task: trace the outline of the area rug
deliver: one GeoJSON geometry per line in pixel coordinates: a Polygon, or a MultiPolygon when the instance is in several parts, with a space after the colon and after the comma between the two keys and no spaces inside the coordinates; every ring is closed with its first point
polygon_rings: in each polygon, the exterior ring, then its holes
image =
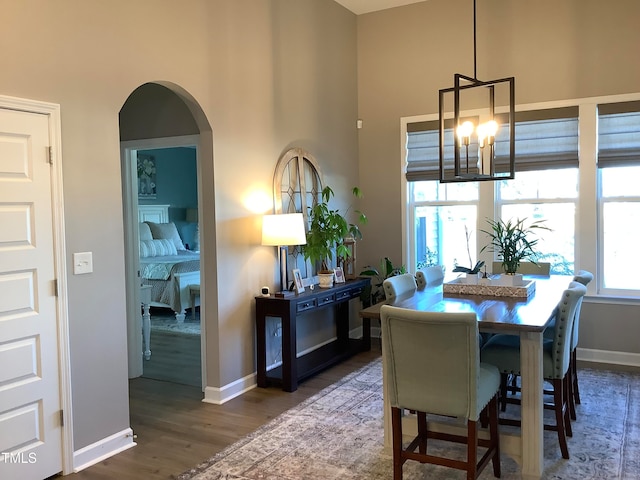
{"type": "Polygon", "coordinates": [[[152,333],[155,331],[178,334],[189,335],[200,335],[200,317],[198,313],[195,318],[191,314],[187,315],[183,323],[178,323],[173,313],[166,315],[151,315],[151,329],[152,333]]]}
{"type": "MultiPolygon", "coordinates": [[[[392,457],[383,449],[382,388],[381,360],[376,360],[283,414],[200,465],[176,477],[180,480],[379,480],[392,478],[392,457]]],[[[578,420],[572,423],[573,437],[569,439],[570,460],[561,459],[556,432],[544,432],[545,479],[583,480],[592,479],[640,480],[640,374],[581,369],[579,373],[582,403],[578,407],[578,420]]],[[[404,479],[466,479],[465,473],[442,467],[408,462],[404,465],[404,479]]],[[[517,464],[506,455],[502,455],[502,479],[520,479],[517,464]]],[[[490,464],[479,478],[494,479],[490,464]]]]}

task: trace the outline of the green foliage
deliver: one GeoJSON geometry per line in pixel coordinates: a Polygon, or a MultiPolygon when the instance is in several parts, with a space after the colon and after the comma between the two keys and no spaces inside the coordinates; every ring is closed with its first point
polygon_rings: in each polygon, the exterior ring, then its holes
{"type": "Polygon", "coordinates": [[[527,260],[535,264],[539,254],[534,247],[538,244],[538,239],[532,239],[531,235],[535,234],[537,230],[545,230],[549,231],[552,230],[544,225],[545,220],[539,220],[532,222],[529,226],[525,226],[526,217],[525,219],[508,220],[507,222],[500,220],[496,221],[489,219],[487,221],[491,227],[490,231],[481,230],[490,237],[490,243],[482,248],[481,252],[487,249],[498,254],[499,260],[501,260],[504,271],[508,274],[515,274],[522,260],[527,260]]]}
{"type": "Polygon", "coordinates": [[[360,272],[360,276],[369,276],[373,278],[372,298],[373,304],[384,299],[384,293],[382,287],[383,282],[387,278],[402,274],[407,273],[406,267],[404,265],[394,266],[392,261],[388,257],[384,257],[380,262],[380,268],[378,269],[371,266],[366,266],[364,270],[360,272]]]}
{"type": "MultiPolygon", "coordinates": [[[[329,202],[334,195],[333,190],[328,185],[321,191],[321,201],[309,209],[310,227],[306,236],[307,244],[301,247],[305,260],[309,260],[315,264],[320,264],[320,272],[328,271],[335,251],[337,257],[347,258],[351,252],[342,242],[344,238],[350,236],[356,239],[362,239],[362,234],[358,224],[367,224],[367,216],[356,209],[357,223],[349,223],[345,215],[341,214],[339,210],[330,208],[329,202]]],[[[362,192],[358,187],[354,187],[351,193],[357,198],[362,198],[362,192]]]]}
{"type": "Polygon", "coordinates": [[[434,266],[438,264],[438,252],[430,250],[429,247],[426,247],[426,252],[422,260],[417,262],[416,268],[419,269],[430,266],[434,266]]]}

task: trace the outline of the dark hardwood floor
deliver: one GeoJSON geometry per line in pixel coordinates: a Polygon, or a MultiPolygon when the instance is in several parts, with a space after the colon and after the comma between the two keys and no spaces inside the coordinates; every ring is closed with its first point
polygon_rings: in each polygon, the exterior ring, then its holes
{"type": "Polygon", "coordinates": [[[130,404],[131,426],[137,436],[137,446],[132,448],[69,477],[78,480],[90,479],[147,480],[172,478],[227,447],[275,417],[308,398],[322,389],[380,356],[380,348],[378,342],[373,342],[372,351],[361,353],[344,362],[324,371],[300,384],[297,392],[287,393],[277,388],[256,388],[222,405],[214,405],[201,402],[203,395],[199,387],[184,385],[144,378],[130,379],[130,404]]]}

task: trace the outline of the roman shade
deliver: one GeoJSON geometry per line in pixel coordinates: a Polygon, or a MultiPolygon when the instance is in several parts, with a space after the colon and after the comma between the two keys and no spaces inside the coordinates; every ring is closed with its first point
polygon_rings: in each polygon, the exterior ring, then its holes
{"type": "Polygon", "coordinates": [[[632,102],[605,104],[598,106],[598,168],[622,166],[640,165],[640,101],[632,102]]]}

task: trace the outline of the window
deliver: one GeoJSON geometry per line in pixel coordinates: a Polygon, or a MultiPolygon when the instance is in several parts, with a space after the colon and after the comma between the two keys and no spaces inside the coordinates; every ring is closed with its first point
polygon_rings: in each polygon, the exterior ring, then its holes
{"type": "MultiPolygon", "coordinates": [[[[411,249],[408,265],[420,265],[429,258],[445,265],[450,272],[456,264],[473,267],[478,258],[478,241],[482,242],[482,233],[476,232],[490,227],[478,219],[479,205],[483,204],[488,215],[506,219],[527,218],[530,222],[544,218],[551,232],[544,231],[544,236],[540,238],[537,248],[542,254],[540,261],[551,262],[553,273],[570,274],[574,272],[576,203],[578,196],[578,107],[521,112],[516,113],[516,169],[518,173],[515,179],[488,183],[495,188],[495,192],[485,191],[482,197],[479,182],[442,184],[436,180],[438,172],[438,140],[437,122],[418,122],[407,125],[407,160],[406,177],[408,181],[411,249]],[[470,235],[467,253],[467,231],[470,235]]],[[[505,140],[498,134],[495,147],[498,152],[505,140]]]]}
{"type": "Polygon", "coordinates": [[[578,107],[563,108],[520,112],[516,113],[516,179],[496,182],[496,215],[503,219],[527,219],[526,224],[542,219],[551,231],[540,231],[536,248],[541,254],[537,260],[551,263],[551,274],[572,274],[575,270],[575,224],[578,193],[578,107]]]}
{"type": "MultiPolygon", "coordinates": [[[[478,183],[460,183],[442,184],[435,180],[410,183],[412,229],[414,233],[411,265],[416,268],[437,264],[446,265],[449,271],[456,264],[466,266],[469,261],[466,255],[467,249],[465,228],[473,232],[477,224],[478,183]]],[[[471,235],[469,247],[475,264],[476,256],[476,247],[475,236],[471,235]]]]}
{"type": "Polygon", "coordinates": [[[640,189],[637,184],[640,177],[640,102],[628,102],[598,105],[598,179],[599,191],[598,206],[600,239],[599,258],[602,291],[614,294],[620,292],[627,295],[632,291],[640,291],[640,280],[634,275],[629,275],[630,265],[634,264],[638,256],[637,244],[640,237],[640,189]]]}

